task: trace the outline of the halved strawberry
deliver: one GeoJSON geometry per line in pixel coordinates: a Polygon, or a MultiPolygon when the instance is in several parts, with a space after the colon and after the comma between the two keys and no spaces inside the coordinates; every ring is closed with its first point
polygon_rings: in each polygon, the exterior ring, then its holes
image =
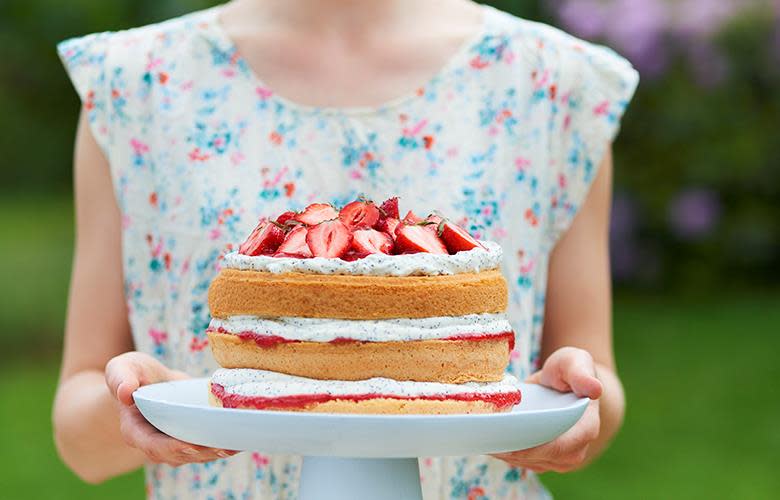
{"type": "Polygon", "coordinates": [[[402,224],[397,228],[395,246],[396,253],[415,253],[424,252],[438,254],[448,254],[447,249],[435,232],[430,230],[423,226],[402,224]]]}
{"type": "Polygon", "coordinates": [[[400,225],[400,221],[396,218],[384,218],[379,221],[375,227],[378,231],[386,233],[394,239],[397,227],[400,225]]]}
{"type": "Polygon", "coordinates": [[[411,225],[419,223],[423,221],[423,219],[418,216],[411,210],[407,212],[407,213],[402,220],[403,224],[411,225]]]}
{"type": "Polygon", "coordinates": [[[294,220],[297,215],[298,215],[296,212],[292,211],[288,211],[283,213],[277,217],[276,222],[282,225],[284,225],[289,221],[294,220]]]}
{"type": "Polygon", "coordinates": [[[383,202],[380,206],[380,210],[385,217],[399,219],[400,217],[398,202],[398,197],[391,197],[383,202]]]}
{"type": "Polygon", "coordinates": [[[343,256],[350,247],[351,242],[353,238],[347,226],[337,219],[325,221],[309,229],[306,237],[306,241],[314,257],[337,258],[343,256]]]}
{"type": "Polygon", "coordinates": [[[308,230],[304,225],[298,225],[288,232],[284,240],[273,257],[311,258],[313,256],[306,241],[308,230]]]}
{"type": "Polygon", "coordinates": [[[449,252],[453,254],[462,251],[467,251],[478,247],[485,248],[464,229],[457,225],[447,220],[440,222],[438,229],[438,234],[444,242],[449,252]]]}
{"type": "Polygon", "coordinates": [[[274,222],[267,220],[263,220],[256,227],[247,239],[239,246],[239,253],[244,255],[253,256],[264,254],[271,254],[275,252],[284,239],[284,231],[274,222]]]}
{"type": "Polygon", "coordinates": [[[361,228],[368,228],[374,226],[378,221],[380,217],[380,212],[374,203],[369,201],[358,200],[350,203],[342,208],[338,216],[341,221],[350,229],[361,228]]]}
{"type": "Polygon", "coordinates": [[[437,226],[443,221],[442,217],[437,214],[434,213],[430,214],[426,217],[425,222],[430,223],[431,223],[431,226],[435,228],[437,226]]]}
{"type": "Polygon", "coordinates": [[[353,238],[351,246],[352,250],[359,254],[378,254],[376,253],[391,254],[394,243],[389,234],[372,229],[364,229],[362,230],[357,230],[353,232],[353,238]]]}
{"type": "Polygon", "coordinates": [[[332,205],[323,203],[315,203],[308,206],[300,213],[295,216],[294,219],[307,225],[312,226],[319,224],[321,222],[337,218],[339,214],[332,205]]]}

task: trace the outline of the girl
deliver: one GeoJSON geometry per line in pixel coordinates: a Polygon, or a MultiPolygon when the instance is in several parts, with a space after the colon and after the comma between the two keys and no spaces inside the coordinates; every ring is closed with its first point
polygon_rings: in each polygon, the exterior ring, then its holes
{"type": "Polygon", "coordinates": [[[323,199],[340,205],[361,193],[378,200],[397,193],[408,207],[420,212],[434,208],[471,220],[471,230],[504,246],[503,270],[510,284],[510,316],[518,336],[510,371],[531,381],[593,399],[580,423],[554,441],[533,449],[491,457],[425,458],[420,461],[425,498],[540,498],[548,496],[533,472],[575,470],[599,454],[620,426],[625,403],[612,354],[607,234],[612,170],[610,144],[639,78],[627,62],[608,50],[582,42],[554,29],[463,0],[237,0],[228,4],[151,26],[69,40],[58,49],[83,103],[75,154],[77,237],[61,377],[54,410],[56,441],[64,461],[83,479],[95,483],[147,464],[147,493],[152,498],[295,498],[299,461],[295,458],[205,448],[178,441],[154,430],[133,407],[131,393],[141,385],[190,376],[205,376],[216,368],[204,338],[209,318],[205,295],[222,250],[246,236],[261,214],[279,213],[323,199]]]}

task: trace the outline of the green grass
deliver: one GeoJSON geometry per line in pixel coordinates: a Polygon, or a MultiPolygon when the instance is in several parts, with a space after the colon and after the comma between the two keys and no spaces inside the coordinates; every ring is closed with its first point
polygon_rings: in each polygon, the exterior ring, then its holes
{"type": "MultiPolygon", "coordinates": [[[[615,330],[617,355],[629,402],[625,427],[610,450],[600,460],[584,471],[566,475],[547,474],[543,480],[559,498],[593,499],[666,498],[720,498],[748,499],[780,498],[780,475],[775,472],[780,459],[780,363],[776,360],[780,349],[780,292],[743,296],[733,291],[723,291],[716,298],[624,297],[616,302],[615,330]]],[[[57,367],[71,250],[72,214],[68,200],[39,198],[30,200],[0,199],[0,339],[0,427],[3,436],[0,451],[0,497],[12,499],[139,498],[144,494],[141,473],[135,473],[95,487],[83,484],[58,460],[52,443],[50,417],[57,367]]]]}

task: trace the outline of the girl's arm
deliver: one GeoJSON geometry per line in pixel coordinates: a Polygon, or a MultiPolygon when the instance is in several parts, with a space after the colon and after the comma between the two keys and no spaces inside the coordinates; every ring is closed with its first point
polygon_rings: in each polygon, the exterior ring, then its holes
{"type": "Polygon", "coordinates": [[[65,334],[63,360],[53,412],[54,431],[57,448],[64,462],[82,479],[95,483],[139,467],[145,460],[175,464],[211,460],[229,453],[187,444],[161,434],[143,419],[132,403],[131,392],[140,385],[185,376],[168,369],[149,356],[132,351],[133,347],[123,289],[120,215],[114,196],[109,167],[83,116],[79,124],[75,152],[75,191],[76,239],[65,334]]]}
{"type": "Polygon", "coordinates": [[[622,385],[616,373],[612,342],[611,315],[611,283],[609,263],[609,218],[611,206],[612,174],[611,151],[603,161],[588,197],[570,228],[558,243],[550,258],[542,349],[543,369],[531,376],[529,380],[563,391],[569,391],[593,399],[584,415],[574,427],[552,442],[527,450],[497,456],[511,464],[540,472],[551,470],[565,472],[579,468],[603,451],[622,423],[625,403],[622,385]]]}

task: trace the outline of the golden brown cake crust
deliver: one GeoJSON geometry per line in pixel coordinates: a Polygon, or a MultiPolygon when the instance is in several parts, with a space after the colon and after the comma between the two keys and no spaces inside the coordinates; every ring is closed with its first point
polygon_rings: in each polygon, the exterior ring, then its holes
{"type": "MultiPolygon", "coordinates": [[[[336,400],[311,404],[301,408],[291,408],[277,409],[281,411],[290,411],[351,414],[473,414],[496,413],[508,411],[512,408],[499,409],[493,404],[481,401],[437,400],[417,399],[403,400],[387,398],[378,398],[360,401],[336,400]]],[[[212,406],[222,407],[221,401],[215,397],[209,387],[209,401],[212,406]]],[[[242,409],[257,409],[252,407],[238,407],[242,409]]]]}
{"type": "Polygon", "coordinates": [[[383,377],[397,380],[430,381],[446,383],[483,382],[493,382],[502,380],[509,358],[509,338],[502,338],[473,341],[465,340],[429,340],[405,342],[324,343],[310,342],[281,343],[271,347],[260,347],[251,339],[245,340],[235,335],[208,331],[209,342],[215,358],[223,368],[250,368],[277,372],[309,378],[341,380],[362,380],[375,377],[383,377]]]}
{"type": "Polygon", "coordinates": [[[507,306],[507,285],[499,270],[436,276],[380,276],[324,275],[297,273],[277,274],[224,268],[212,282],[209,291],[209,305],[212,316],[220,318],[236,315],[251,315],[265,317],[288,316],[343,319],[376,319],[432,317],[504,312],[507,306]]]}

